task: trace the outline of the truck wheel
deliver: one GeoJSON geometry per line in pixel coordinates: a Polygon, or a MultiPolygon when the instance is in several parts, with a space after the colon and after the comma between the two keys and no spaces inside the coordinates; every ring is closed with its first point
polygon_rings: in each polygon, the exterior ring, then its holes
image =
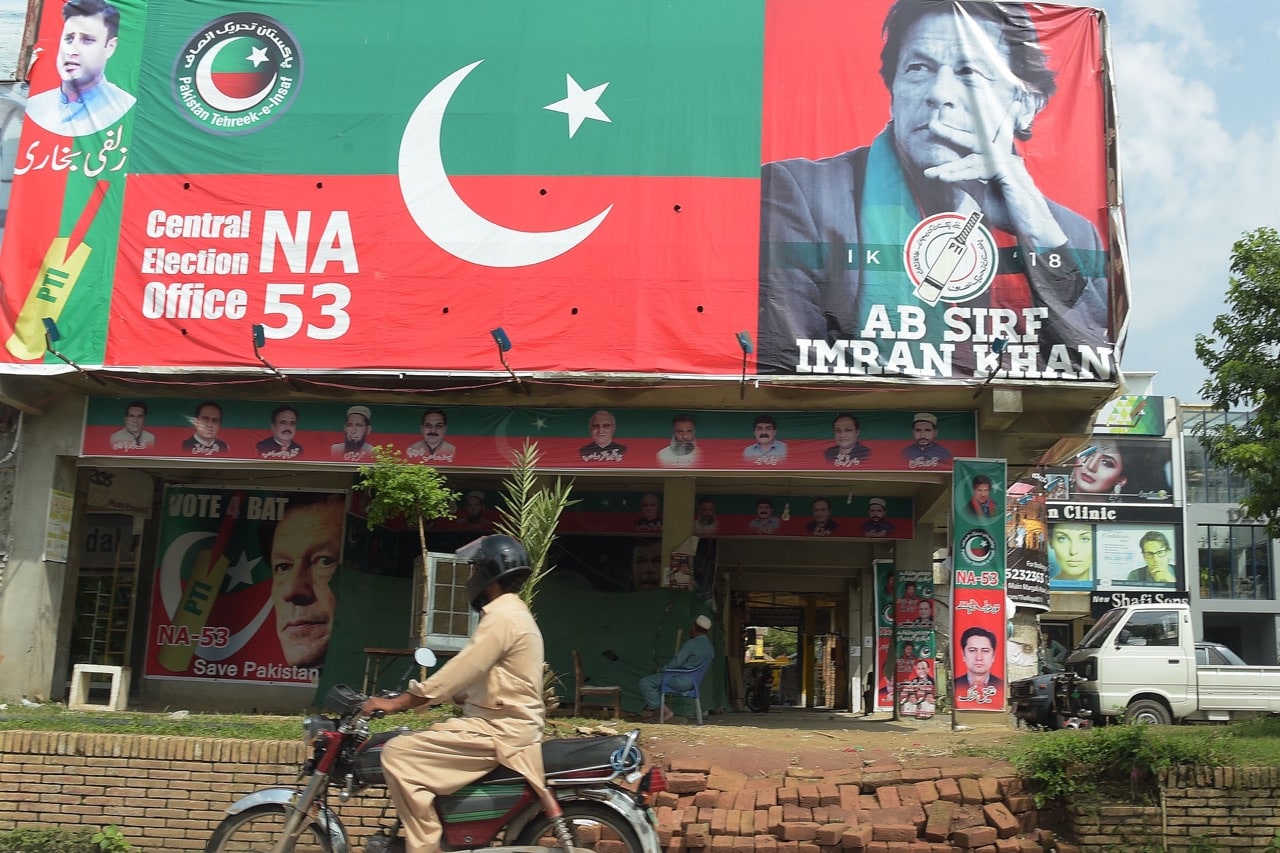
{"type": "Polygon", "coordinates": [[[1172,723],[1172,718],[1168,709],[1160,701],[1145,699],[1141,699],[1131,702],[1126,711],[1126,717],[1129,722],[1137,724],[1162,725],[1168,725],[1172,723]]]}

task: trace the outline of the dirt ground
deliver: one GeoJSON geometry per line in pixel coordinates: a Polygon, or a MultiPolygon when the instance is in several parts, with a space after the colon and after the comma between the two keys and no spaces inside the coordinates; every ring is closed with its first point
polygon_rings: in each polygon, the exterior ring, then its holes
{"type": "Polygon", "coordinates": [[[1011,716],[999,715],[988,724],[954,728],[949,715],[925,721],[905,720],[895,722],[889,714],[863,715],[838,712],[775,708],[766,714],[729,713],[706,716],[702,727],[678,717],[668,724],[599,722],[601,726],[617,731],[641,729],[641,746],[652,763],[666,763],[673,756],[701,758],[716,766],[743,773],[749,777],[773,775],[789,767],[823,770],[847,768],[855,760],[864,766],[906,764],[933,756],[963,755],[1014,743],[1035,733],[1014,727],[1011,716]]]}

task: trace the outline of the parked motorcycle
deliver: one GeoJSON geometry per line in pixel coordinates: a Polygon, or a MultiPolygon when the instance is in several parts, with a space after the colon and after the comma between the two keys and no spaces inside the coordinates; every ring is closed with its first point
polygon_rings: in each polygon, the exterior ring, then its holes
{"type": "Polygon", "coordinates": [[[756,662],[752,661],[744,667],[748,670],[747,687],[744,699],[745,704],[750,711],[757,713],[765,713],[769,711],[772,698],[773,668],[769,661],[756,662]]]}
{"type": "MultiPolygon", "coordinates": [[[[569,853],[588,853],[587,848],[628,853],[659,853],[660,849],[649,799],[667,787],[660,768],[644,770],[637,729],[626,734],[545,741],[542,745],[547,787],[541,797],[522,775],[500,766],[478,781],[450,795],[437,797],[434,804],[443,827],[442,848],[454,851],[484,848],[485,853],[545,852],[544,848],[556,848],[569,853]]],[[[330,690],[323,705],[325,713],[303,719],[304,739],[314,752],[303,764],[294,787],[271,787],[244,796],[231,806],[205,848],[207,853],[353,853],[349,833],[329,802],[333,792],[341,803],[365,791],[386,786],[381,764],[381,750],[390,739],[411,730],[403,728],[371,735],[368,718],[359,711],[367,696],[339,684],[330,690]]],[[[384,853],[403,850],[399,819],[392,818],[389,798],[380,818],[382,826],[363,846],[364,853],[384,853]]]]}

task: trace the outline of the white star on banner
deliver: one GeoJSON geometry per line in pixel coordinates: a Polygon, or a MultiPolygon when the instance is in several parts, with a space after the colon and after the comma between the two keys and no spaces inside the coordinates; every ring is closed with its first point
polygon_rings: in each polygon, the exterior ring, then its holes
{"type": "Polygon", "coordinates": [[[242,551],[240,558],[233,566],[229,566],[227,570],[228,586],[228,591],[239,585],[253,585],[252,570],[261,558],[247,559],[247,553],[242,551]]]}
{"type": "Polygon", "coordinates": [[[566,74],[567,86],[567,97],[543,108],[564,113],[568,116],[568,132],[571,139],[585,120],[590,119],[610,123],[611,120],[598,105],[597,101],[609,84],[608,82],[584,91],[571,75],[566,74]]]}
{"type": "Polygon", "coordinates": [[[547,422],[544,417],[538,416],[535,420],[533,424],[535,429],[540,431],[547,428],[547,422]]]}
{"type": "Polygon", "coordinates": [[[261,64],[269,61],[265,47],[257,47],[252,49],[250,54],[247,60],[253,63],[255,69],[261,64]]]}

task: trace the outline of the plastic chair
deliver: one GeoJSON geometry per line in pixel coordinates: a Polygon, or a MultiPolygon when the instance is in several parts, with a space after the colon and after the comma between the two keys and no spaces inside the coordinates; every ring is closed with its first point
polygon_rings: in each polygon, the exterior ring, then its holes
{"type": "Polygon", "coordinates": [[[575,717],[581,716],[581,705],[583,699],[594,698],[611,698],[614,706],[614,719],[621,719],[621,700],[622,690],[621,686],[611,685],[588,685],[585,678],[579,653],[576,649],[572,651],[575,677],[574,712],[575,717]]]}
{"type": "Polygon", "coordinates": [[[712,660],[710,657],[699,666],[694,668],[669,668],[661,671],[662,679],[660,685],[660,691],[658,715],[658,723],[665,722],[665,700],[666,696],[686,697],[694,699],[697,724],[702,726],[703,720],[703,715],[700,703],[700,684],[710,666],[712,660]],[[671,676],[687,676],[692,682],[692,686],[686,689],[680,689],[670,685],[669,680],[671,676]]]}

